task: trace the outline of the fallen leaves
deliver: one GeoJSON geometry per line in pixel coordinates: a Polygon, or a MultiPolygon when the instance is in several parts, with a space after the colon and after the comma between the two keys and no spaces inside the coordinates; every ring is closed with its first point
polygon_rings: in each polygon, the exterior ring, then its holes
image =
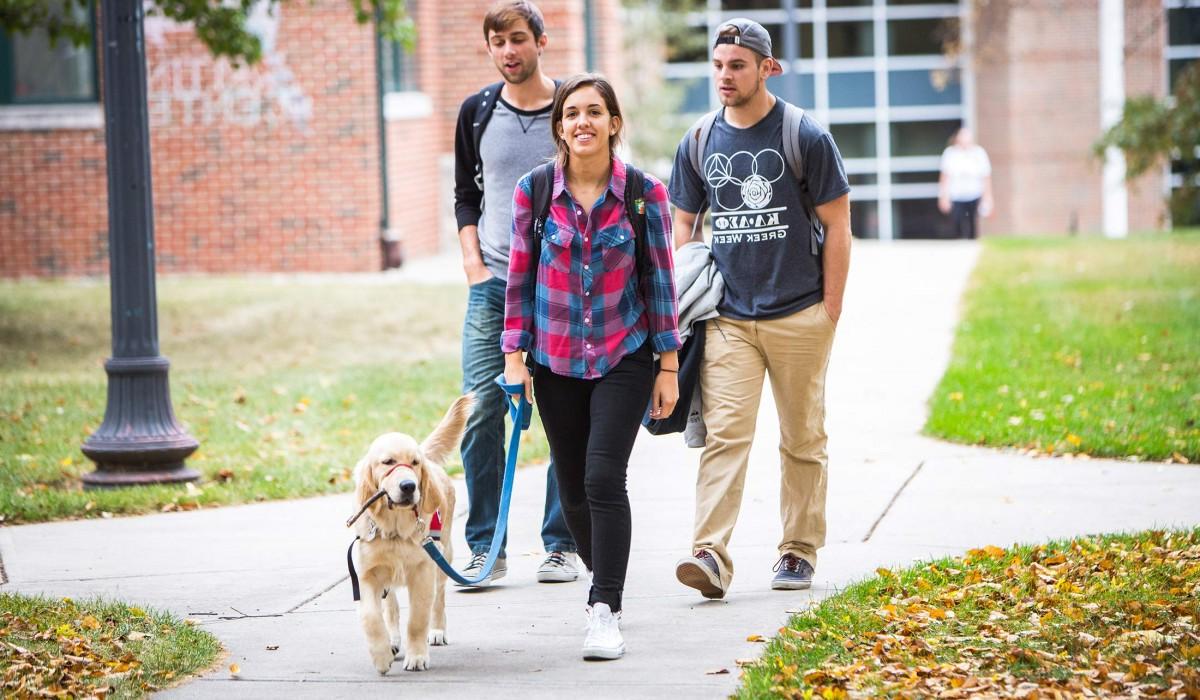
{"type": "Polygon", "coordinates": [[[941,698],[1003,697],[1008,698],[1111,697],[1200,698],[1200,530],[1173,533],[1153,531],[1134,536],[1086,538],[1067,543],[1006,549],[990,545],[969,551],[965,557],[921,565],[905,571],[877,570],[877,576],[795,618],[778,636],[758,663],[742,666],[747,695],[792,698],[936,697],[941,698]]]}

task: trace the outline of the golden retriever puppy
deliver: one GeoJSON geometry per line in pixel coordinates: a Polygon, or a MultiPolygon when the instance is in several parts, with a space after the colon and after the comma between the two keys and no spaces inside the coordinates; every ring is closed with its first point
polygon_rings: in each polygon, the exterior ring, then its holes
{"type": "Polygon", "coordinates": [[[404,433],[387,433],[375,439],[355,468],[357,503],[361,507],[382,489],[387,497],[376,500],[354,524],[360,540],[359,554],[362,588],[358,611],[373,663],[380,674],[386,674],[400,648],[404,650],[404,669],[417,672],[429,668],[429,645],[446,645],[445,589],[446,577],[422,548],[433,513],[439,510],[443,530],[440,545],[444,558],[452,560],[451,531],[455,502],[454,486],[441,464],[458,445],[473,404],[472,394],[458,398],[433,432],[420,444],[404,433]],[[409,615],[406,633],[401,644],[397,595],[402,587],[408,587],[409,615]]]}

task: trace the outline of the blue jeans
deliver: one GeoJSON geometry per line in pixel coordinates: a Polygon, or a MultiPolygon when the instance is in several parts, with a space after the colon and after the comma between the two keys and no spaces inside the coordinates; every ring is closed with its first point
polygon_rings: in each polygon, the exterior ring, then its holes
{"type": "MultiPolygon", "coordinates": [[[[473,554],[486,553],[490,547],[496,526],[505,460],[505,427],[507,410],[503,392],[493,381],[504,370],[504,357],[499,343],[503,328],[506,282],[494,277],[470,287],[463,337],[462,356],[463,392],[475,392],[475,407],[466,427],[461,449],[467,487],[469,507],[466,525],[466,540],[473,554]]],[[[552,462],[548,470],[543,523],[541,533],[545,551],[576,552],[576,547],[562,513],[554,467],[552,462]]],[[[500,556],[505,556],[506,541],[501,544],[500,556]]]]}

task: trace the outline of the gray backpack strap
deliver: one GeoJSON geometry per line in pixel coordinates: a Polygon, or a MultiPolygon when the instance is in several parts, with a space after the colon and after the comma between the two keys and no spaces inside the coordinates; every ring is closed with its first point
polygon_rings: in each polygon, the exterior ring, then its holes
{"type": "Polygon", "coordinates": [[[785,159],[790,169],[797,180],[803,181],[804,175],[800,153],[799,132],[800,124],[804,114],[803,108],[785,102],[785,109],[783,119],[783,132],[785,136],[783,143],[785,159]]]}
{"type": "MultiPolygon", "coordinates": [[[[704,115],[690,127],[686,135],[689,160],[695,173],[703,180],[704,174],[702,159],[705,147],[716,118],[721,110],[714,110],[704,115]]],[[[702,227],[704,215],[708,208],[707,203],[700,207],[693,225],[693,237],[698,227],[702,227]]]]}
{"type": "Polygon", "coordinates": [[[786,102],[783,120],[783,140],[784,156],[790,170],[799,182],[803,198],[803,205],[811,225],[811,254],[819,255],[824,242],[824,232],[811,203],[804,175],[799,134],[800,125],[804,115],[804,109],[786,102]]]}

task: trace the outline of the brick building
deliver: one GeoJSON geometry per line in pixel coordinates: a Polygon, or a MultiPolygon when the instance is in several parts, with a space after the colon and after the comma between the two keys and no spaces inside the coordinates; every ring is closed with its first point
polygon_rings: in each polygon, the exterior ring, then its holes
{"type": "MultiPolygon", "coordinates": [[[[970,125],[993,159],[996,214],[982,225],[986,234],[1110,233],[1158,228],[1166,224],[1164,197],[1179,178],[1166,171],[1126,185],[1090,151],[1125,96],[1165,94],[1183,66],[1200,58],[1200,3],[1185,0],[702,0],[703,10],[678,19],[707,35],[727,16],[751,16],[772,31],[777,54],[792,70],[770,82],[773,90],[807,108],[831,129],[847,161],[856,235],[873,238],[941,237],[947,222],[936,210],[938,157],[949,135],[961,125],[970,125]],[[787,42],[787,5],[791,5],[795,42],[787,42]]],[[[398,237],[408,257],[455,246],[450,195],[454,117],[464,94],[497,78],[482,43],[481,19],[491,0],[412,2],[419,37],[412,53],[375,40],[372,28],[354,24],[347,0],[285,3],[276,17],[259,11],[251,21],[267,49],[263,64],[239,71],[211,58],[187,28],[150,20],[147,35],[158,261],[160,271],[361,271],[381,268],[381,237],[398,237]]],[[[107,268],[105,159],[94,53],[0,36],[0,276],[103,274],[107,268]]],[[[551,41],[544,59],[549,73],[560,77],[592,65],[618,80],[622,74],[620,0],[541,0],[551,41]]],[[[668,49],[663,74],[684,96],[671,131],[715,105],[706,48],[668,49]]],[[[659,53],[645,45],[636,60],[658,60],[659,53]]]]}
{"type": "MultiPolygon", "coordinates": [[[[383,266],[381,238],[397,238],[408,256],[437,250],[453,232],[451,180],[454,124],[461,100],[480,86],[500,79],[485,51],[481,22],[491,0],[444,3],[420,0],[410,4],[419,34],[413,51],[376,39],[373,27],[356,24],[348,0],[281,3],[273,16],[260,4],[249,24],[263,42],[264,58],[260,65],[238,69],[212,58],[190,28],[149,16],[145,22],[158,271],[165,272],[319,271],[370,271],[383,266]]],[[[96,52],[90,48],[50,47],[42,38],[0,35],[0,277],[106,274],[108,265],[105,145],[96,52]]],[[[590,66],[614,76],[620,72],[619,0],[541,0],[550,42],[543,59],[550,76],[568,75],[590,66]]]]}

